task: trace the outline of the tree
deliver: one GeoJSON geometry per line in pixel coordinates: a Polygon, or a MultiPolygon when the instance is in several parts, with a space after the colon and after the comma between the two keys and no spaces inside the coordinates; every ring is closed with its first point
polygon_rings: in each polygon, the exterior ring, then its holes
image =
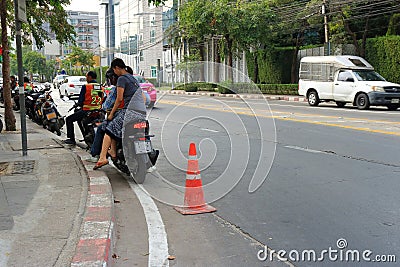
{"type": "MultiPolygon", "coordinates": [[[[205,61],[204,54],[205,56],[205,46],[204,48],[205,39],[209,37],[213,34],[212,27],[211,28],[212,11],[208,1],[200,0],[193,0],[185,3],[179,10],[178,16],[179,16],[178,26],[179,32],[174,32],[178,34],[174,37],[174,44],[179,46],[182,45],[182,39],[187,42],[189,42],[189,46],[192,48],[196,48],[199,52],[190,53],[189,57],[185,54],[184,58],[184,62],[195,59],[201,61],[205,61]],[[200,57],[193,57],[193,55],[197,55],[200,57]]],[[[200,80],[204,80],[204,72],[202,71],[200,80]]]]}
{"type": "Polygon", "coordinates": [[[95,63],[94,58],[93,60],[94,54],[91,52],[85,51],[80,48],[76,46],[75,45],[72,49],[71,53],[69,53],[67,57],[62,63],[62,68],[67,69],[72,66],[76,67],[81,66],[85,68],[85,69],[89,69],[92,68],[95,63]]]}
{"type": "MultiPolygon", "coordinates": [[[[374,0],[356,0],[352,1],[334,0],[330,0],[327,9],[327,15],[329,18],[329,27],[330,41],[334,44],[341,44],[352,43],[356,50],[356,54],[362,57],[365,57],[365,53],[366,39],[379,36],[384,36],[387,32],[392,14],[400,12],[400,7],[397,0],[378,1],[374,0]]],[[[313,0],[314,4],[320,1],[313,0]]],[[[316,22],[321,25],[322,21],[316,22]]]]}
{"type": "Polygon", "coordinates": [[[258,73],[257,54],[257,50],[267,47],[267,46],[272,47],[274,38],[274,28],[277,22],[276,17],[270,6],[270,1],[266,0],[259,1],[246,3],[241,11],[241,15],[238,19],[239,30],[235,31],[234,39],[237,41],[239,50],[250,51],[255,51],[254,56],[254,60],[255,66],[253,76],[255,78],[254,82],[257,83],[258,73]]]}
{"type": "Polygon", "coordinates": [[[1,28],[2,30],[1,35],[1,39],[3,51],[3,62],[2,66],[3,80],[3,94],[4,98],[5,110],[4,116],[6,129],[8,131],[16,131],[16,120],[12,108],[11,96],[10,75],[10,66],[9,47],[9,43],[7,31],[8,24],[7,21],[7,17],[9,9],[8,2],[7,0],[1,0],[0,5],[0,12],[1,28]]]}
{"type": "Polygon", "coordinates": [[[148,0],[149,4],[154,4],[155,6],[159,6],[164,5],[167,0],[148,0]]]}
{"type": "MultiPolygon", "coordinates": [[[[33,0],[31,1],[26,1],[26,12],[28,23],[23,23],[22,28],[24,43],[31,44],[32,40],[27,37],[32,36],[34,37],[37,48],[42,48],[46,40],[51,40],[48,34],[42,27],[43,23],[48,22],[52,31],[56,34],[56,39],[61,43],[74,42],[73,35],[75,34],[74,29],[67,21],[67,15],[62,5],[67,5],[71,2],[68,0],[33,0]]],[[[10,28],[11,32],[10,36],[15,37],[15,21],[13,5],[13,0],[1,0],[0,7],[1,29],[2,33],[1,44],[5,52],[3,62],[3,73],[5,105],[5,120],[6,130],[12,131],[16,129],[16,121],[12,111],[11,98],[11,92],[9,84],[10,68],[10,59],[9,54],[10,40],[7,38],[8,34],[8,28],[10,28]]]]}
{"type": "Polygon", "coordinates": [[[32,75],[36,73],[40,75],[41,76],[43,75],[46,69],[46,58],[40,53],[35,51],[31,51],[23,55],[23,65],[25,70],[30,74],[30,75],[32,81],[32,75]]]}
{"type": "MultiPolygon", "coordinates": [[[[249,50],[252,48],[257,48],[265,44],[270,38],[273,18],[273,14],[268,5],[270,1],[266,0],[255,1],[225,0],[214,1],[192,0],[183,4],[179,11],[179,36],[185,38],[194,42],[201,52],[200,54],[204,56],[203,47],[205,39],[214,36],[221,37],[223,41],[219,43],[218,50],[222,52],[222,55],[227,57],[228,64],[231,68],[233,64],[233,59],[237,50],[249,50]]],[[[232,74],[228,72],[228,80],[232,80],[232,74]]]]}

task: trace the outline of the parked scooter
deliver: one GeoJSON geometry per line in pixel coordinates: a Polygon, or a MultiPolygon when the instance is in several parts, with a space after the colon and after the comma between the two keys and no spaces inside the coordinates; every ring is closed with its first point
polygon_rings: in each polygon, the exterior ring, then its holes
{"type": "Polygon", "coordinates": [[[127,125],[125,128],[125,142],[117,142],[117,155],[115,159],[113,159],[113,164],[121,171],[132,176],[136,183],[141,184],[144,182],[147,173],[147,169],[155,165],[160,151],[152,148],[151,138],[155,136],[149,134],[149,123],[146,119],[146,121],[137,122],[132,125],[127,125]]]}
{"type": "Polygon", "coordinates": [[[65,122],[64,118],[61,116],[56,107],[56,105],[50,95],[50,94],[46,93],[45,99],[46,98],[45,102],[41,105],[42,120],[42,124],[44,128],[46,128],[53,133],[54,133],[55,131],[58,136],[62,135],[60,129],[64,126],[65,122]]]}
{"type": "Polygon", "coordinates": [[[16,87],[11,89],[11,99],[12,97],[13,110],[17,111],[20,110],[19,95],[18,87],[16,85],[16,87]]]}
{"type": "Polygon", "coordinates": [[[42,97],[40,101],[39,100],[40,104],[45,101],[45,98],[46,90],[39,91],[33,90],[32,91],[26,92],[25,95],[25,103],[26,113],[30,119],[38,123],[39,124],[41,124],[41,113],[39,117],[35,109],[39,97],[42,97]]]}

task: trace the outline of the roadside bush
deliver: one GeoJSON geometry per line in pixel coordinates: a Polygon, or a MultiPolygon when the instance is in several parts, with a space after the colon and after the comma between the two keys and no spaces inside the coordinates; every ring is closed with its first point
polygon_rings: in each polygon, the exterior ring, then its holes
{"type": "Polygon", "coordinates": [[[187,92],[207,91],[211,92],[215,92],[218,86],[217,84],[204,82],[192,82],[194,83],[181,84],[174,89],[177,90],[184,90],[187,92]]]}
{"type": "Polygon", "coordinates": [[[157,78],[146,78],[144,79],[151,83],[155,86],[157,86],[158,85],[157,78]]]}
{"type": "Polygon", "coordinates": [[[298,95],[298,85],[296,84],[259,84],[258,86],[263,94],[280,95],[298,95]]]}
{"type": "Polygon", "coordinates": [[[197,92],[197,85],[194,83],[190,83],[188,84],[184,84],[178,85],[178,86],[173,89],[175,90],[183,90],[187,92],[197,92]]]}
{"type": "Polygon", "coordinates": [[[233,94],[240,93],[238,94],[249,93],[256,93],[261,92],[262,94],[281,95],[298,95],[298,84],[260,84],[256,85],[253,83],[233,83],[229,81],[225,81],[218,84],[209,83],[203,82],[199,82],[186,84],[182,84],[174,88],[174,90],[184,90],[187,92],[208,91],[212,92],[217,91],[222,94],[233,94]]]}

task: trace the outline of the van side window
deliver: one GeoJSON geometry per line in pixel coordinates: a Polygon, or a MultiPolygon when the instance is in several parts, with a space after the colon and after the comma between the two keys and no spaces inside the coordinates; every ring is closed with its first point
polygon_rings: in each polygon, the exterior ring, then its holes
{"type": "Polygon", "coordinates": [[[350,78],[353,78],[350,72],[348,71],[340,71],[338,77],[338,81],[342,81],[344,82],[349,81],[346,79],[350,78]]]}

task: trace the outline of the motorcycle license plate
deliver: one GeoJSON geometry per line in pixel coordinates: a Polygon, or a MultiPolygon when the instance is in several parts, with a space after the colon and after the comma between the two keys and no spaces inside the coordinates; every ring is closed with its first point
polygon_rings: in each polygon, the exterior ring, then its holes
{"type": "Polygon", "coordinates": [[[46,114],[47,120],[55,119],[56,118],[56,114],[57,113],[54,112],[46,114]]]}
{"type": "Polygon", "coordinates": [[[391,103],[396,104],[400,103],[400,99],[393,99],[392,98],[391,103]]]}
{"type": "Polygon", "coordinates": [[[143,154],[151,152],[152,150],[151,142],[147,140],[145,141],[134,141],[135,149],[136,153],[139,154],[143,154]]]}

